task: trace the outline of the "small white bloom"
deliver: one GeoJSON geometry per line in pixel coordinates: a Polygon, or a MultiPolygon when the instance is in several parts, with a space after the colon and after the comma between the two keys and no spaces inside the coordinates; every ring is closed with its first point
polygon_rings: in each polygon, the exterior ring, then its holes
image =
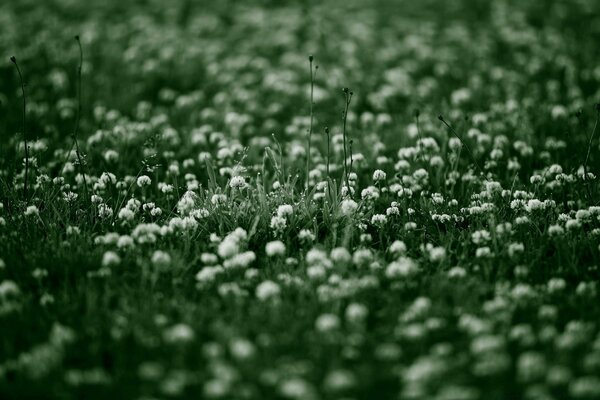
{"type": "Polygon", "coordinates": [[[24,213],[25,216],[39,216],[39,211],[37,207],[33,205],[30,205],[29,207],[28,205],[24,213]]]}
{"type": "Polygon", "coordinates": [[[232,188],[243,188],[246,186],[246,182],[244,177],[240,176],[236,176],[232,177],[229,183],[229,186],[232,188]]]}
{"type": "Polygon", "coordinates": [[[137,185],[138,187],[142,187],[147,186],[151,184],[151,178],[146,175],[142,175],[137,178],[137,185]]]}
{"type": "Polygon", "coordinates": [[[117,253],[113,251],[106,251],[103,255],[102,262],[102,266],[105,267],[111,267],[119,265],[121,261],[121,259],[117,253]]]}
{"type": "Polygon", "coordinates": [[[256,291],[256,295],[259,300],[265,301],[280,296],[281,290],[278,284],[269,280],[267,280],[262,282],[257,286],[256,291]]]}
{"type": "Polygon", "coordinates": [[[354,200],[348,199],[346,199],[342,201],[340,205],[340,209],[343,215],[348,216],[354,214],[358,207],[358,205],[354,200]]]}
{"type": "Polygon", "coordinates": [[[272,241],[267,243],[266,246],[266,252],[267,256],[271,257],[278,256],[283,256],[285,253],[286,249],[284,244],[282,241],[276,240],[277,241],[272,241]]]}
{"type": "Polygon", "coordinates": [[[384,171],[377,169],[379,170],[374,171],[373,176],[373,180],[377,182],[377,181],[381,181],[386,179],[386,174],[384,171]]]}

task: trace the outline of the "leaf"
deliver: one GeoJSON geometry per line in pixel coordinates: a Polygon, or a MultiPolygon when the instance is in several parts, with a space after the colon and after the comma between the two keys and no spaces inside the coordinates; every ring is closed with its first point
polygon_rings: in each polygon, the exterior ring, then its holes
{"type": "Polygon", "coordinates": [[[217,183],[216,176],[214,171],[214,167],[211,160],[208,158],[206,158],[205,161],[206,166],[209,179],[209,180],[208,184],[210,189],[215,190],[218,188],[217,183]]]}

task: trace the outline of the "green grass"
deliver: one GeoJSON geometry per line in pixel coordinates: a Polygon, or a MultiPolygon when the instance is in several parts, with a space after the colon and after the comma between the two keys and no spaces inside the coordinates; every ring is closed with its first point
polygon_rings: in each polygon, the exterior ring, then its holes
{"type": "Polygon", "coordinates": [[[593,1],[470,1],[218,1],[202,4],[191,1],[18,1],[0,3],[0,137],[0,399],[172,399],[195,398],[250,399],[600,399],[600,297],[598,292],[600,224],[598,134],[600,6],[593,1]],[[13,54],[25,81],[26,118],[23,122],[21,85],[13,54]]]}

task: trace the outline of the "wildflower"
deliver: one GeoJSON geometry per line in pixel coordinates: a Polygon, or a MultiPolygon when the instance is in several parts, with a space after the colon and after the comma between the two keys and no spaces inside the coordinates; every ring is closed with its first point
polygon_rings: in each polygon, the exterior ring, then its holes
{"type": "Polygon", "coordinates": [[[200,283],[207,284],[205,283],[213,282],[219,274],[220,274],[224,271],[223,267],[219,266],[206,266],[199,271],[195,276],[195,279],[200,283]]]}
{"type": "Polygon", "coordinates": [[[377,169],[379,170],[374,171],[373,176],[374,177],[372,177],[375,182],[382,181],[386,179],[386,174],[384,171],[377,169]]]}
{"type": "Polygon", "coordinates": [[[137,186],[140,187],[149,186],[151,183],[151,178],[146,175],[142,175],[137,178],[137,186]]]}
{"type": "Polygon", "coordinates": [[[310,243],[314,241],[315,239],[315,234],[310,231],[311,230],[306,229],[302,229],[298,234],[298,238],[302,241],[308,243],[310,243]]]}
{"type": "Polygon", "coordinates": [[[377,226],[383,226],[387,221],[387,219],[385,215],[381,214],[376,214],[372,216],[371,220],[371,224],[377,226]]]}
{"type": "Polygon", "coordinates": [[[169,266],[171,262],[171,256],[167,253],[163,251],[159,250],[156,250],[152,255],[151,260],[152,264],[156,267],[161,269],[165,268],[169,266]]]}
{"type": "Polygon", "coordinates": [[[120,265],[121,259],[118,254],[112,251],[107,251],[103,254],[102,261],[102,266],[105,267],[112,267],[120,265]]]}
{"type": "Polygon", "coordinates": [[[358,323],[364,321],[368,314],[368,308],[362,304],[356,303],[350,303],[346,308],[345,312],[345,316],[346,320],[352,323],[358,323]]]}
{"type": "Polygon", "coordinates": [[[278,217],[284,218],[293,214],[293,208],[292,206],[288,204],[286,204],[278,206],[277,211],[277,213],[276,213],[278,217]]]}
{"type": "Polygon", "coordinates": [[[391,279],[404,278],[413,275],[418,272],[418,268],[416,263],[411,259],[407,257],[401,257],[396,261],[390,263],[386,269],[385,273],[386,277],[391,279]]]}
{"type": "Polygon", "coordinates": [[[246,186],[246,182],[244,177],[240,176],[236,176],[232,177],[229,183],[229,186],[232,188],[239,188],[237,189],[243,188],[246,186]]]}
{"type": "Polygon", "coordinates": [[[113,211],[111,207],[104,203],[102,203],[98,205],[98,216],[101,218],[108,218],[112,217],[113,213],[113,211]]]}
{"type": "Polygon", "coordinates": [[[433,247],[433,246],[428,249],[428,255],[430,260],[434,262],[438,262],[443,260],[445,258],[446,254],[446,250],[442,247],[433,247]]]}
{"type": "Polygon", "coordinates": [[[265,301],[279,296],[281,292],[279,285],[272,281],[268,280],[262,282],[257,286],[256,291],[256,297],[260,300],[265,301]]]}
{"type": "Polygon", "coordinates": [[[272,241],[267,243],[266,246],[266,254],[270,257],[279,256],[283,256],[285,253],[286,248],[285,247],[284,243],[278,240],[276,241],[272,241]]]}
{"type": "Polygon", "coordinates": [[[371,250],[364,248],[363,249],[359,249],[354,252],[352,259],[354,264],[358,266],[363,265],[367,263],[372,260],[373,256],[371,250]]]}
{"type": "Polygon", "coordinates": [[[548,228],[548,232],[549,236],[553,237],[556,236],[560,236],[564,234],[564,229],[559,225],[555,225],[550,225],[548,228]]]}
{"type": "Polygon", "coordinates": [[[39,216],[39,211],[37,207],[33,205],[30,205],[29,207],[28,205],[24,213],[25,216],[39,216]]]}
{"type": "Polygon", "coordinates": [[[244,338],[236,338],[231,340],[229,344],[229,349],[231,354],[235,359],[240,360],[246,360],[250,358],[255,354],[256,350],[254,344],[248,340],[244,338]]]}
{"type": "Polygon", "coordinates": [[[343,247],[337,247],[331,250],[331,258],[334,262],[342,264],[345,264],[351,261],[351,255],[347,249],[343,247]]]}
{"type": "Polygon", "coordinates": [[[334,330],[338,328],[340,324],[339,318],[333,314],[322,314],[316,319],[315,323],[315,327],[317,331],[324,332],[328,332],[334,330]]]}
{"type": "Polygon", "coordinates": [[[135,216],[135,214],[131,209],[127,208],[122,208],[120,211],[119,209],[118,218],[125,221],[132,221],[135,216]]]}
{"type": "Polygon", "coordinates": [[[165,342],[173,344],[183,344],[188,343],[194,340],[195,335],[193,330],[190,326],[186,324],[181,323],[171,327],[164,332],[163,337],[165,342]]]}
{"type": "Polygon", "coordinates": [[[388,250],[390,252],[394,254],[402,254],[406,252],[407,248],[404,242],[399,240],[395,240],[390,246],[388,250]]]}
{"type": "Polygon", "coordinates": [[[278,232],[280,232],[284,230],[287,225],[287,221],[284,217],[278,216],[272,216],[270,224],[271,228],[278,232]]]}
{"type": "Polygon", "coordinates": [[[340,207],[341,213],[346,216],[348,216],[353,215],[356,211],[358,207],[358,205],[354,200],[348,199],[346,199],[341,202],[340,207]]]}

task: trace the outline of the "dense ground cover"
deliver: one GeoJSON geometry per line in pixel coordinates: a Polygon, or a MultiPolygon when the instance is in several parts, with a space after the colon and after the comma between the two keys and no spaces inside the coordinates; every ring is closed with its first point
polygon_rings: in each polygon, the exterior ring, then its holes
{"type": "Polygon", "coordinates": [[[600,399],[600,296],[598,292],[600,217],[598,116],[600,96],[600,3],[590,0],[339,1],[133,1],[19,0],[0,3],[0,270],[0,398],[96,399],[115,398],[142,399],[214,398],[231,399],[600,399]],[[26,84],[26,120],[22,121],[22,96],[17,64],[26,84]],[[80,52],[75,35],[79,36],[84,59],[79,83],[80,52]]]}

